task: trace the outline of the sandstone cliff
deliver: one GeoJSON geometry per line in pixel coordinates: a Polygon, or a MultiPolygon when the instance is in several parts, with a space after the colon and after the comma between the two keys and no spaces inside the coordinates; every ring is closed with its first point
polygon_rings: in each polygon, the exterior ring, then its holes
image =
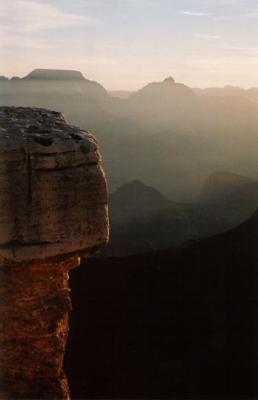
{"type": "Polygon", "coordinates": [[[70,271],[80,263],[79,255],[89,256],[106,243],[108,238],[107,189],[100,156],[95,138],[89,133],[68,124],[64,116],[60,113],[40,109],[1,107],[0,112],[0,250],[0,294],[1,298],[0,345],[1,398],[14,399],[18,398],[35,399],[70,399],[69,389],[62,365],[68,330],[68,314],[71,309],[68,280],[70,271]]]}

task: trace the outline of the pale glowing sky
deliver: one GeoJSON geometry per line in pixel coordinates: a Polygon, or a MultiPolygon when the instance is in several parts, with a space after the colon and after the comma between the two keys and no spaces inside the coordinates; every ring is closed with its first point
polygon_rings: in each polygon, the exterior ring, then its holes
{"type": "Polygon", "coordinates": [[[150,81],[160,81],[171,74],[177,81],[193,86],[222,86],[226,84],[238,85],[243,87],[258,86],[258,0],[8,0],[0,0],[0,73],[9,77],[13,75],[24,76],[35,68],[59,68],[80,70],[88,79],[95,80],[102,84],[108,89],[136,90],[150,81]]]}

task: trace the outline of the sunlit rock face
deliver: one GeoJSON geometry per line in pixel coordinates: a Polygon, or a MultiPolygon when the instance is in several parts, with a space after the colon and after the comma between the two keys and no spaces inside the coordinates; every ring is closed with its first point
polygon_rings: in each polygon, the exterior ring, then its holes
{"type": "Polygon", "coordinates": [[[53,112],[39,109],[19,108],[8,108],[2,107],[0,111],[0,211],[0,255],[8,260],[21,261],[32,259],[43,259],[63,254],[82,254],[102,245],[106,242],[108,234],[107,203],[107,196],[106,183],[100,163],[100,156],[95,138],[89,133],[68,124],[61,113],[53,112]]]}
{"type": "Polygon", "coordinates": [[[0,328],[0,371],[1,375],[0,388],[0,399],[61,399],[70,400],[69,386],[63,368],[63,360],[69,328],[69,313],[72,309],[69,284],[69,271],[79,265],[79,260],[76,256],[61,260],[56,260],[27,263],[11,264],[6,263],[1,266],[1,274],[0,291],[2,300],[0,306],[1,315],[0,328]]]}
{"type": "Polygon", "coordinates": [[[106,182],[96,141],[91,134],[69,124],[61,113],[38,109],[1,107],[0,112],[0,304],[0,398],[9,399],[70,399],[69,388],[63,368],[63,359],[69,327],[68,318],[71,307],[69,281],[69,271],[79,265],[81,255],[88,257],[101,248],[108,241],[108,219],[106,182]]]}

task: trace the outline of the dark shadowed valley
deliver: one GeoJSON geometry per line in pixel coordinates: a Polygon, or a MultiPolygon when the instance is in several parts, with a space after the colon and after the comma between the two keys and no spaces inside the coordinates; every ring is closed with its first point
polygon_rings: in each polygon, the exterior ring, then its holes
{"type": "Polygon", "coordinates": [[[71,331],[66,358],[66,367],[70,379],[72,392],[75,398],[84,398],[86,392],[89,398],[135,398],[256,399],[258,394],[257,379],[257,261],[258,219],[256,211],[249,220],[234,229],[208,239],[197,240],[179,249],[172,248],[143,255],[118,258],[108,258],[85,260],[85,267],[74,271],[71,278],[75,306],[71,319],[71,331]]]}

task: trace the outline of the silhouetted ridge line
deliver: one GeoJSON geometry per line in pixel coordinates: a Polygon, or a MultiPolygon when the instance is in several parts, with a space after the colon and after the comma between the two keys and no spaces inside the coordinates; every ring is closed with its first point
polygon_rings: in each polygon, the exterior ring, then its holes
{"type": "Polygon", "coordinates": [[[48,69],[35,69],[22,79],[29,80],[86,80],[80,71],[70,70],[48,69]]]}

